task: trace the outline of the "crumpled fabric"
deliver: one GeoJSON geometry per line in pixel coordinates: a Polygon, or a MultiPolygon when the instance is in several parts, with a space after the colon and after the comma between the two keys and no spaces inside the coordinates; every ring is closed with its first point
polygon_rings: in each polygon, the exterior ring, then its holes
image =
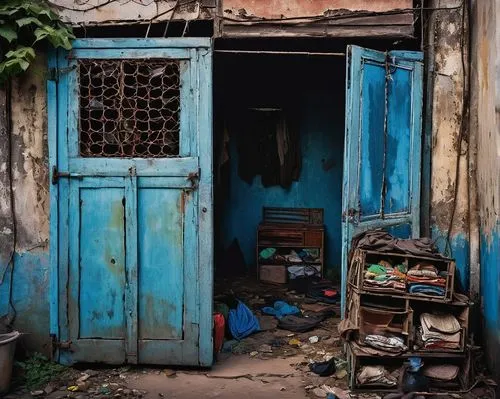
{"type": "Polygon", "coordinates": [[[235,339],[240,340],[253,333],[260,330],[260,328],[258,320],[248,307],[239,300],[236,309],[230,309],[228,317],[228,321],[229,329],[232,335],[235,339]]]}
{"type": "MultiPolygon", "coordinates": [[[[433,242],[430,238],[408,239],[398,239],[382,229],[377,229],[364,232],[357,235],[353,238],[351,247],[353,250],[357,248],[369,250],[374,250],[382,252],[387,252],[407,254],[418,256],[432,257],[438,259],[444,259],[443,255],[439,253],[433,242]]],[[[351,259],[352,254],[351,252],[350,257],[351,259]]]]}
{"type": "Polygon", "coordinates": [[[459,366],[451,364],[442,364],[438,365],[434,365],[426,366],[423,370],[423,374],[428,377],[434,379],[445,381],[450,381],[454,379],[458,376],[459,370],[459,366]]]}
{"type": "Polygon", "coordinates": [[[261,309],[263,313],[275,316],[278,320],[288,315],[296,315],[301,313],[300,309],[295,306],[290,305],[284,301],[276,301],[272,307],[265,307],[261,309]]]}
{"type": "Polygon", "coordinates": [[[365,366],[361,368],[357,375],[357,380],[360,385],[378,385],[393,386],[397,385],[397,378],[387,371],[383,366],[378,365],[376,366],[365,366]]]}
{"type": "Polygon", "coordinates": [[[394,336],[388,337],[380,335],[373,334],[365,336],[364,343],[375,348],[391,352],[402,352],[408,349],[404,342],[402,338],[394,336]]]}

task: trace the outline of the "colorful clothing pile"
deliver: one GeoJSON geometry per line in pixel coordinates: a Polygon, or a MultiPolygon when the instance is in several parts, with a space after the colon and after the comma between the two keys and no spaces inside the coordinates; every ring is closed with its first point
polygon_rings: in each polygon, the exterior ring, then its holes
{"type": "Polygon", "coordinates": [[[446,276],[445,272],[440,273],[434,265],[422,263],[414,266],[409,269],[407,275],[408,291],[411,293],[416,293],[437,296],[445,296],[446,276]]]}
{"type": "Polygon", "coordinates": [[[461,327],[456,317],[451,314],[437,314],[423,313],[420,317],[421,326],[419,329],[419,333],[423,347],[426,349],[460,349],[461,333],[461,327]]]}
{"type": "Polygon", "coordinates": [[[393,267],[388,261],[381,261],[377,264],[371,264],[365,273],[363,287],[371,289],[389,289],[387,288],[403,291],[407,288],[405,282],[406,278],[406,267],[403,265],[397,265],[393,267]]]}

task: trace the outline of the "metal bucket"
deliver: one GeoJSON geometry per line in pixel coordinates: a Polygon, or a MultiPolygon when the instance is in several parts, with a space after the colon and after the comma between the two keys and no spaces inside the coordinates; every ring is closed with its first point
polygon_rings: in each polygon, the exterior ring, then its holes
{"type": "Polygon", "coordinates": [[[0,393],[6,393],[9,389],[10,384],[11,380],[14,357],[15,349],[17,340],[21,334],[15,330],[14,332],[6,334],[0,334],[0,393]]]}

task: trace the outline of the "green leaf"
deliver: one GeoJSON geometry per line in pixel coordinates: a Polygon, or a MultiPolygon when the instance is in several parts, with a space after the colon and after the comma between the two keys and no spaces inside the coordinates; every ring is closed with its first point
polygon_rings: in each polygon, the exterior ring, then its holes
{"type": "Polygon", "coordinates": [[[12,50],[6,53],[5,57],[8,58],[22,58],[31,61],[35,59],[35,54],[34,50],[30,47],[19,47],[15,50],[12,50]]]}
{"type": "Polygon", "coordinates": [[[17,39],[17,33],[14,29],[14,28],[9,25],[2,25],[4,26],[0,26],[0,36],[6,39],[9,43],[16,39],[17,39]]]}
{"type": "Polygon", "coordinates": [[[34,17],[24,17],[26,18],[21,18],[17,20],[16,21],[17,25],[20,27],[31,24],[34,24],[40,27],[44,26],[44,24],[38,19],[34,17]]]}

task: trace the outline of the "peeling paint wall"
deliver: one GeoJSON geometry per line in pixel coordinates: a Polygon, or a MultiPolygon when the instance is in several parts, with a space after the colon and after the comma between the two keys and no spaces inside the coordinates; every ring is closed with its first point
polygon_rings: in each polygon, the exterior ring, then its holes
{"type": "Polygon", "coordinates": [[[464,130],[463,140],[459,140],[462,129],[462,112],[464,89],[464,76],[463,65],[468,63],[466,44],[462,46],[462,30],[467,35],[467,26],[462,27],[462,0],[436,0],[429,3],[430,8],[456,8],[432,11],[429,22],[429,40],[434,43],[434,51],[435,61],[433,65],[426,65],[433,78],[431,181],[431,222],[431,232],[442,250],[451,249],[451,255],[456,259],[461,283],[464,289],[469,289],[469,250],[468,181],[467,177],[468,163],[467,153],[468,149],[467,134],[464,130]],[[451,226],[450,243],[447,245],[447,237],[451,226]],[[459,168],[457,178],[457,163],[459,168]]]}
{"type": "Polygon", "coordinates": [[[172,20],[185,20],[208,19],[213,18],[213,14],[215,10],[215,0],[184,0],[178,2],[174,0],[160,0],[156,1],[146,0],[91,0],[87,1],[69,0],[52,0],[51,2],[59,12],[63,20],[72,24],[85,25],[93,25],[117,23],[138,22],[148,22],[151,20],[158,22],[172,20]]]}
{"type": "Polygon", "coordinates": [[[27,347],[47,352],[49,347],[49,308],[48,299],[49,279],[48,258],[49,215],[47,125],[45,84],[46,74],[46,59],[41,55],[30,69],[28,73],[13,81],[11,87],[11,130],[12,134],[11,151],[11,173],[8,173],[8,146],[2,145],[0,168],[0,219],[6,223],[1,233],[0,260],[0,276],[4,276],[0,286],[0,315],[14,314],[9,304],[10,269],[5,269],[12,256],[14,266],[12,303],[17,314],[15,326],[28,335],[25,341],[27,347]],[[16,253],[12,254],[14,239],[14,229],[12,223],[12,205],[15,212],[16,228],[16,253]],[[14,202],[10,202],[10,175],[12,176],[13,196],[14,202]]]}
{"type": "Polygon", "coordinates": [[[500,284],[500,50],[500,5],[492,1],[474,0],[471,9],[471,50],[471,135],[475,136],[477,143],[477,165],[478,205],[480,228],[481,305],[482,310],[484,343],[488,349],[485,353],[488,363],[496,378],[500,378],[500,322],[499,318],[500,284]]]}

